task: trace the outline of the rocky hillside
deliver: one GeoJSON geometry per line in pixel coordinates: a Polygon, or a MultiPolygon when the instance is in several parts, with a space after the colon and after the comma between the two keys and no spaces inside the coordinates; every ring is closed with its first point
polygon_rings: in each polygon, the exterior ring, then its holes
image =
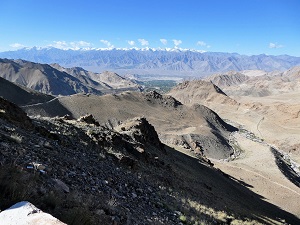
{"type": "Polygon", "coordinates": [[[210,81],[217,86],[222,88],[232,86],[237,86],[246,81],[251,78],[241,72],[232,71],[222,74],[215,74],[210,76],[203,80],[210,81]]]}
{"type": "Polygon", "coordinates": [[[115,128],[121,122],[139,116],[144,116],[155,128],[158,132],[160,138],[164,143],[179,146],[198,155],[204,154],[208,157],[217,158],[228,158],[232,153],[232,149],[227,140],[230,133],[236,129],[226,125],[222,119],[209,109],[201,105],[197,105],[192,108],[184,105],[169,95],[162,95],[154,91],[148,93],[130,92],[126,92],[115,95],[95,96],[77,95],[59,98],[54,101],[48,103],[25,107],[22,108],[30,115],[52,116],[62,116],[67,113],[75,118],[78,118],[83,115],[90,113],[102,124],[110,128],[115,128]]]}
{"type": "Polygon", "coordinates": [[[296,91],[300,91],[300,84],[299,86],[300,78],[300,67],[297,66],[283,72],[277,71],[270,72],[260,71],[239,71],[241,72],[234,71],[226,72],[228,73],[216,74],[205,78],[205,80],[210,81],[221,88],[225,92],[229,95],[234,96],[246,96],[261,97],[286,93],[290,93],[296,91]]]}
{"type": "MultiPolygon", "coordinates": [[[[186,223],[223,224],[283,224],[287,223],[296,224],[300,222],[298,218],[265,201],[259,196],[245,187],[243,183],[232,179],[227,175],[207,164],[205,160],[193,158],[161,144],[154,128],[144,117],[133,118],[120,124],[113,130],[99,124],[91,114],[75,120],[69,116],[50,118],[34,117],[30,118],[16,105],[0,98],[0,210],[6,209],[15,203],[26,199],[45,212],[49,213],[66,223],[71,225],[75,221],[81,224],[178,224],[186,223]]],[[[168,100],[154,99],[148,97],[153,104],[159,104],[168,100]]],[[[167,97],[172,104],[179,104],[167,97]]]]}
{"type": "Polygon", "coordinates": [[[172,96],[177,99],[184,104],[189,105],[197,104],[201,104],[205,105],[209,107],[212,104],[225,104],[234,105],[238,104],[237,102],[229,97],[217,86],[211,82],[206,81],[202,80],[194,80],[192,81],[185,81],[179,84],[171,90],[171,91],[167,94],[172,96]]]}
{"type": "Polygon", "coordinates": [[[201,52],[189,50],[171,49],[117,49],[105,50],[101,49],[81,50],[65,50],[53,48],[32,48],[30,49],[21,49],[16,51],[4,52],[0,52],[0,57],[16,59],[21,59],[33,61],[40,63],[58,63],[66,67],[80,66],[86,69],[98,72],[106,70],[114,71],[122,75],[129,73],[133,74],[177,76],[184,77],[191,76],[196,77],[203,76],[214,73],[224,72],[232,70],[238,71],[245,70],[263,70],[268,71],[279,70],[283,71],[300,64],[300,58],[286,55],[277,56],[265,55],[258,55],[248,56],[235,53],[201,52]]]}
{"type": "Polygon", "coordinates": [[[69,69],[63,68],[56,64],[54,65],[42,64],[21,60],[16,60],[0,59],[0,77],[23,86],[46,94],[57,95],[69,95],[79,93],[91,93],[100,95],[104,92],[115,92],[126,89],[133,90],[139,90],[138,85],[121,77],[116,74],[110,73],[104,73],[102,81],[97,74],[91,73],[80,68],[73,68],[69,69]]]}
{"type": "Polygon", "coordinates": [[[265,76],[261,76],[261,71],[258,71],[259,76],[255,76],[249,71],[246,72],[251,74],[247,80],[238,85],[237,82],[229,82],[233,80],[225,79],[228,76],[236,76],[231,71],[231,75],[221,76],[220,81],[224,78],[227,82],[222,89],[225,92],[216,90],[216,85],[211,82],[201,80],[187,81],[180,84],[171,90],[168,94],[174,97],[184,104],[190,105],[197,104],[202,104],[213,110],[224,119],[235,122],[246,127],[258,136],[270,143],[285,151],[300,155],[299,130],[300,132],[299,121],[300,121],[299,92],[298,70],[297,67],[279,74],[273,73],[265,76]],[[232,95],[227,97],[227,93],[232,95]],[[250,85],[252,81],[254,85],[250,85]]]}
{"type": "Polygon", "coordinates": [[[139,85],[128,79],[126,79],[113,72],[107,71],[105,71],[101,73],[95,73],[85,70],[84,69],[79,67],[67,68],[61,67],[60,65],[56,64],[51,64],[51,66],[63,72],[66,72],[79,79],[84,82],[86,82],[90,85],[94,86],[99,89],[98,84],[100,84],[104,87],[100,88],[103,92],[109,93],[107,92],[116,92],[122,90],[122,91],[127,90],[139,90],[139,85]]]}

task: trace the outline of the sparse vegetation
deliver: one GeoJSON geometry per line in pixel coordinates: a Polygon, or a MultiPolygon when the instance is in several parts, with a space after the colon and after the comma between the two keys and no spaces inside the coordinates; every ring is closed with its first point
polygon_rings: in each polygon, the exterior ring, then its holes
{"type": "Polygon", "coordinates": [[[95,224],[92,221],[92,216],[89,210],[83,207],[79,207],[81,208],[73,208],[66,210],[61,218],[61,220],[65,222],[69,225],[91,225],[95,224]]]}
{"type": "Polygon", "coordinates": [[[187,219],[185,215],[180,215],[179,219],[182,223],[186,224],[187,223],[187,219]]]}
{"type": "Polygon", "coordinates": [[[140,83],[143,85],[144,85],[144,90],[145,92],[154,91],[158,91],[160,93],[165,93],[171,90],[177,84],[176,81],[172,80],[150,80],[148,81],[144,81],[140,83]]]}
{"type": "Polygon", "coordinates": [[[73,225],[87,225],[94,224],[92,221],[92,216],[90,212],[86,207],[84,203],[78,202],[74,195],[70,195],[67,197],[56,191],[43,190],[47,193],[42,194],[39,190],[47,180],[41,177],[37,174],[25,172],[20,167],[13,165],[0,166],[0,211],[5,209],[9,207],[18,202],[26,200],[31,202],[38,207],[44,211],[50,213],[68,224],[73,225]],[[77,207],[73,208],[72,205],[81,205],[81,207],[77,207]]]}
{"type": "Polygon", "coordinates": [[[35,175],[29,174],[24,172],[18,167],[14,165],[10,164],[6,165],[0,167],[0,210],[5,209],[16,203],[25,199],[30,199],[34,194],[34,188],[37,178],[35,175]]]}
{"type": "Polygon", "coordinates": [[[45,207],[50,209],[53,210],[57,207],[59,207],[62,203],[62,201],[61,196],[58,195],[53,192],[50,192],[50,193],[46,195],[42,198],[42,202],[45,206],[45,207]]]}

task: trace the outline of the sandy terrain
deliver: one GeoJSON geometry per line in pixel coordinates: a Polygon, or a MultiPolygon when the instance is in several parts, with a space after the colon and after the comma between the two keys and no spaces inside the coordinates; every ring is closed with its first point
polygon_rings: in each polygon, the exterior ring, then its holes
{"type": "MultiPolygon", "coordinates": [[[[215,110],[220,114],[222,118],[226,118],[242,124],[245,128],[251,131],[269,143],[288,153],[293,160],[300,164],[300,150],[299,146],[300,140],[300,119],[298,116],[300,109],[300,98],[298,93],[290,93],[281,95],[271,96],[261,98],[257,97],[245,97],[233,98],[241,104],[237,110],[230,110],[230,106],[226,107],[215,106],[215,110]]],[[[251,190],[264,197],[269,202],[279,207],[300,217],[300,211],[299,207],[300,197],[300,189],[286,178],[278,168],[275,162],[275,158],[270,150],[269,146],[254,142],[240,135],[236,135],[236,139],[241,147],[245,152],[242,157],[231,162],[214,162],[218,168],[239,180],[248,184],[251,190]]]]}
{"type": "Polygon", "coordinates": [[[274,156],[266,144],[254,142],[237,133],[235,137],[244,152],[238,159],[229,162],[221,161],[214,161],[216,167],[219,168],[226,173],[243,183],[256,193],[264,197],[266,201],[276,205],[287,211],[292,213],[300,218],[300,210],[299,206],[300,198],[300,189],[292,183],[281,173],[276,164],[274,156]]]}
{"type": "Polygon", "coordinates": [[[257,135],[264,139],[268,142],[287,152],[300,163],[300,141],[299,137],[300,133],[300,96],[299,92],[293,92],[293,93],[263,97],[233,97],[241,104],[237,111],[230,111],[229,108],[218,108],[217,111],[223,118],[227,118],[242,124],[257,135]]]}
{"type": "MultiPolygon", "coordinates": [[[[264,140],[262,144],[246,138],[244,133],[235,133],[234,137],[243,152],[238,158],[231,162],[213,160],[214,165],[254,192],[261,196],[267,201],[299,217],[300,217],[300,210],[299,206],[300,198],[300,188],[293,183],[282,173],[268,144],[286,152],[292,160],[299,164],[300,160],[300,93],[297,91],[292,91],[288,93],[262,97],[244,96],[224,96],[221,92],[217,92],[210,86],[210,92],[209,96],[202,95],[208,90],[208,84],[204,84],[202,89],[203,82],[194,82],[177,88],[169,93],[180,101],[190,106],[196,103],[203,104],[217,112],[221,118],[230,120],[237,127],[243,128],[251,132],[256,136],[264,140]]],[[[297,180],[300,180],[298,176],[297,180]]]]}
{"type": "Polygon", "coordinates": [[[278,95],[274,95],[262,97],[238,96],[227,96],[217,91],[213,88],[212,84],[201,81],[196,82],[187,84],[173,90],[169,94],[176,98],[183,103],[189,105],[198,104],[202,104],[214,110],[221,118],[230,120],[236,122],[265,140],[269,143],[274,145],[281,149],[294,155],[300,164],[300,141],[299,137],[300,133],[300,92],[292,92],[278,95]]]}

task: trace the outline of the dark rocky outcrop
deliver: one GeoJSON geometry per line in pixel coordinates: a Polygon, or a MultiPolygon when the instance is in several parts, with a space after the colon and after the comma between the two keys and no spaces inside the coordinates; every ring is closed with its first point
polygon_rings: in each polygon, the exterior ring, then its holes
{"type": "Polygon", "coordinates": [[[162,105],[166,107],[174,107],[174,108],[180,105],[182,105],[182,103],[177,100],[176,99],[172,97],[167,95],[163,95],[155,91],[151,91],[147,93],[146,92],[145,97],[147,101],[152,103],[155,104],[155,103],[158,104],[162,105]]]}
{"type": "Polygon", "coordinates": [[[32,130],[34,127],[31,120],[23,110],[13,103],[10,102],[0,97],[0,118],[4,119],[12,123],[17,126],[25,129],[32,130]]]}
{"type": "Polygon", "coordinates": [[[146,147],[146,146],[150,145],[149,144],[154,146],[161,150],[164,150],[164,147],[160,140],[154,127],[143,117],[138,117],[136,118],[130,119],[122,123],[118,126],[114,128],[115,130],[121,134],[124,134],[129,136],[134,140],[146,147]]]}
{"type": "Polygon", "coordinates": [[[87,123],[88,124],[93,124],[97,126],[100,126],[99,122],[96,121],[92,114],[88,114],[90,115],[86,115],[79,118],[78,121],[87,123]]]}

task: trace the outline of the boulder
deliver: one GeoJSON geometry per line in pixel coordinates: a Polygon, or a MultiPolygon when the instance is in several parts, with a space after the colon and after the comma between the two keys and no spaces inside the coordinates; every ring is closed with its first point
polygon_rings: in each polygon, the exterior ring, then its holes
{"type": "Polygon", "coordinates": [[[93,124],[97,126],[100,126],[99,122],[96,121],[92,114],[88,114],[88,115],[83,116],[78,119],[78,121],[83,122],[90,124],[93,124]]]}
{"type": "Polygon", "coordinates": [[[9,225],[22,224],[39,225],[43,224],[52,225],[67,225],[56,218],[49,214],[42,211],[29,202],[25,201],[23,201],[15,204],[6,210],[2,211],[0,214],[0,218],[1,224],[9,225]]]}
{"type": "Polygon", "coordinates": [[[154,127],[148,122],[146,118],[142,117],[135,117],[137,118],[130,119],[124,122],[115,128],[116,131],[122,134],[125,134],[131,137],[135,141],[140,143],[144,146],[151,145],[163,151],[164,150],[164,146],[163,145],[159,139],[158,135],[154,127]]]}

